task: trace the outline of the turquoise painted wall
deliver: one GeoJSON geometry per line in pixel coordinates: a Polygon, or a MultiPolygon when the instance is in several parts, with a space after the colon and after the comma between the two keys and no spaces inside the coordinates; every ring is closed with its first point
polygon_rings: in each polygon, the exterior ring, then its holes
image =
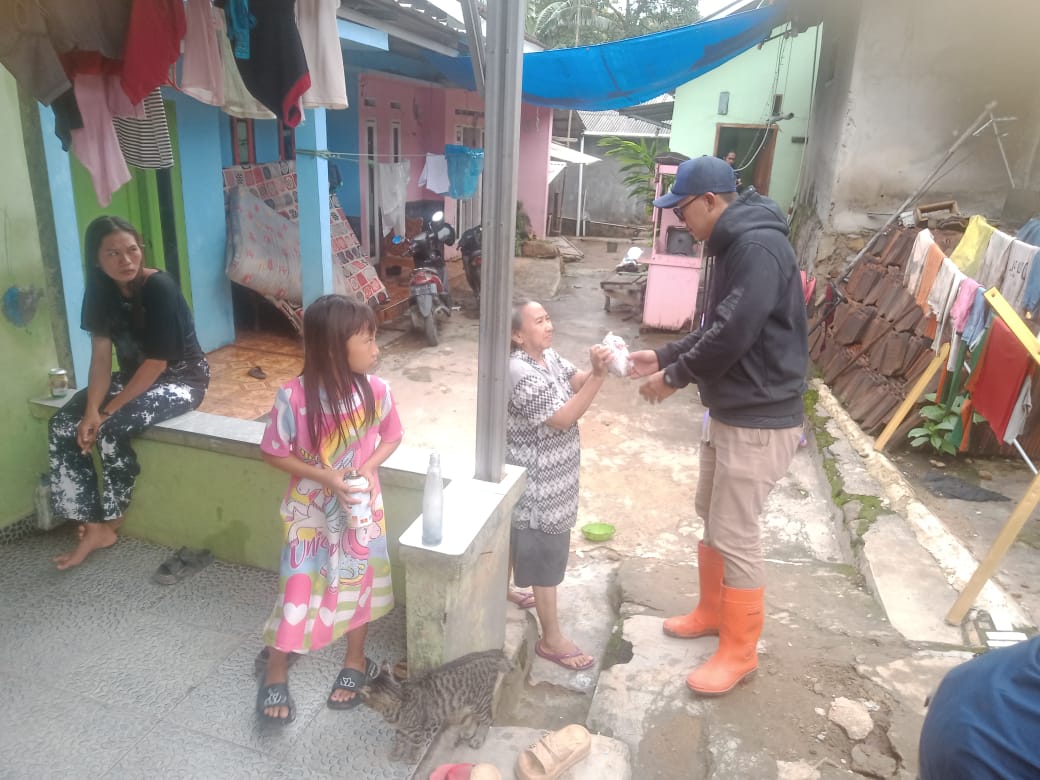
{"type": "Polygon", "coordinates": [[[33,491],[40,474],[46,470],[46,442],[29,414],[28,399],[47,394],[47,372],[57,361],[51,321],[52,312],[44,292],[46,282],[23,140],[17,91],[14,79],[0,68],[0,146],[7,150],[3,186],[0,190],[0,295],[13,287],[23,291],[35,290],[41,293],[35,313],[20,325],[5,314],[0,317],[0,352],[4,381],[0,385],[0,424],[5,440],[0,452],[0,528],[31,514],[33,491]]]}
{"type": "Polygon", "coordinates": [[[794,112],[794,118],[779,122],[769,194],[785,210],[789,207],[796,190],[805,143],[793,143],[792,138],[806,138],[810,109],[811,87],[815,77],[815,61],[816,27],[791,39],[777,38],[759,48],[753,48],[676,90],[671,136],[671,149],[689,156],[716,153],[716,141],[720,125],[763,124],[772,113],[773,94],[783,94],[781,114],[794,112]],[[718,114],[721,92],[728,92],[728,114],[718,114]]]}

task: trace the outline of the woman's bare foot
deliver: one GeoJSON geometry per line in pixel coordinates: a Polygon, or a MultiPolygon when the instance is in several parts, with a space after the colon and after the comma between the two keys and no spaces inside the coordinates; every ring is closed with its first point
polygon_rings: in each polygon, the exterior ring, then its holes
{"type": "MultiPolygon", "coordinates": [[[[271,648],[269,652],[268,660],[264,678],[264,686],[281,683],[287,683],[288,663],[288,654],[271,648]]],[[[265,707],[263,713],[269,718],[277,720],[289,720],[292,711],[288,705],[265,707]]]]}
{"type": "Polygon", "coordinates": [[[56,556],[54,560],[57,569],[64,570],[77,566],[85,560],[93,551],[109,547],[115,544],[118,539],[116,529],[123,523],[121,519],[109,522],[89,523],[80,523],[77,533],[79,540],[77,546],[73,551],[56,556]]]}

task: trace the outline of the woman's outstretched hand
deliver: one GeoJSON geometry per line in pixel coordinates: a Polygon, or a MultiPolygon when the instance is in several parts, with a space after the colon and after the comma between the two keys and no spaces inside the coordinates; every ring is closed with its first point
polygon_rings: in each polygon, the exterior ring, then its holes
{"type": "Polygon", "coordinates": [[[629,373],[629,378],[638,378],[652,375],[659,371],[659,363],[657,355],[653,350],[639,350],[629,354],[631,365],[629,373]]]}
{"type": "Polygon", "coordinates": [[[598,377],[606,376],[612,357],[611,349],[601,344],[597,344],[590,347],[590,358],[592,374],[598,377]]]}

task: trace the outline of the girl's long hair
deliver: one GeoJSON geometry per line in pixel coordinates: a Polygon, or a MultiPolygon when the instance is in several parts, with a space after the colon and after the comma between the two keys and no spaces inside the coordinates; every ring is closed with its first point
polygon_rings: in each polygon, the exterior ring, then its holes
{"type": "Polygon", "coordinates": [[[84,305],[91,307],[92,317],[100,317],[108,320],[115,315],[123,299],[117,285],[100,267],[99,254],[102,241],[112,233],[123,232],[132,235],[141,251],[142,259],[137,276],[131,284],[132,323],[138,327],[143,327],[145,319],[140,283],[146,264],[142,236],[131,223],[119,216],[102,216],[93,220],[86,229],[84,239],[84,262],[86,266],[84,305]]]}
{"type": "Polygon", "coordinates": [[[324,435],[335,430],[339,444],[345,444],[342,427],[335,422],[344,411],[356,436],[360,436],[360,429],[371,424],[375,418],[375,403],[374,396],[366,375],[353,372],[348,362],[347,343],[350,337],[358,333],[375,333],[377,326],[374,311],[367,305],[340,295],[325,295],[314,301],[305,311],[303,320],[304,364],[302,372],[307,413],[307,427],[313,444],[317,445],[324,435]],[[332,414],[331,421],[326,422],[322,411],[321,394],[322,389],[332,414]],[[355,391],[360,397],[360,408],[355,401],[355,391]]]}

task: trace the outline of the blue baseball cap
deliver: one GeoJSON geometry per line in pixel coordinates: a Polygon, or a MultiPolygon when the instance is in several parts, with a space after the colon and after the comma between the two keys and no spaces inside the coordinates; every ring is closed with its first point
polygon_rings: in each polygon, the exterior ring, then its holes
{"type": "Polygon", "coordinates": [[[726,161],[713,156],[706,155],[685,161],[679,165],[674,181],[669,191],[653,201],[653,205],[659,208],[672,208],[686,198],[703,194],[708,192],[717,193],[735,192],[737,188],[735,171],[726,161]]]}

